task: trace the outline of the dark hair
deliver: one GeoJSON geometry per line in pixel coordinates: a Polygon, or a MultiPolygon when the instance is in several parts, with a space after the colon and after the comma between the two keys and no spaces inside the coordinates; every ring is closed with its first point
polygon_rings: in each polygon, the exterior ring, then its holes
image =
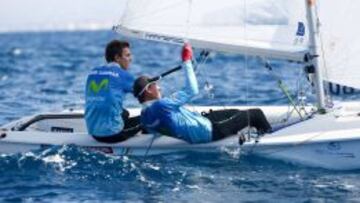
{"type": "Polygon", "coordinates": [[[130,44],[128,42],[124,41],[117,40],[113,40],[107,44],[105,52],[105,56],[107,63],[115,61],[115,56],[118,54],[122,54],[123,49],[126,48],[130,48],[130,44]]]}
{"type": "Polygon", "coordinates": [[[141,103],[145,102],[145,97],[144,93],[140,94],[143,89],[147,84],[151,82],[150,78],[147,76],[139,76],[135,81],[133,85],[133,94],[138,100],[141,103]]]}

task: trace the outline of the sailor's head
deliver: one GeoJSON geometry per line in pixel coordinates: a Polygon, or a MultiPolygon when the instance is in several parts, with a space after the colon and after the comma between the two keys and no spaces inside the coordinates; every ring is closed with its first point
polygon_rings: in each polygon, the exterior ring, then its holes
{"type": "Polygon", "coordinates": [[[106,47],[105,54],[106,61],[109,63],[114,62],[119,64],[123,69],[127,70],[132,60],[131,52],[130,49],[130,45],[128,42],[124,41],[116,40],[112,40],[114,41],[109,42],[106,47]]]}
{"type": "Polygon", "coordinates": [[[160,99],[161,97],[161,92],[160,88],[157,83],[157,80],[151,80],[149,77],[145,76],[139,76],[135,81],[133,87],[133,93],[140,103],[144,103],[144,102],[156,99],[160,99]]]}

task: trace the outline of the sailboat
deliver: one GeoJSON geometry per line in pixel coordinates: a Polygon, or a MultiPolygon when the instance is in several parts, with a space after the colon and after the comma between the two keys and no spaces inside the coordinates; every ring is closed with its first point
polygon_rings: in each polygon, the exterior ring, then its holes
{"type": "MultiPolygon", "coordinates": [[[[348,0],[337,1],[333,0],[224,0],[220,1],[198,0],[176,0],[172,1],[162,0],[130,0],[127,4],[124,15],[114,29],[121,34],[129,37],[155,41],[163,43],[182,44],[187,40],[196,48],[259,57],[263,59],[279,59],[298,63],[304,66],[312,80],[316,93],[317,103],[312,107],[297,105],[289,98],[296,113],[288,116],[275,131],[260,137],[249,131],[241,133],[247,137],[246,143],[239,142],[239,135],[235,135],[216,142],[192,145],[174,138],[149,134],[140,134],[124,142],[113,144],[98,143],[87,134],[82,111],[69,111],[60,113],[35,115],[12,122],[1,127],[0,132],[0,153],[15,153],[44,148],[53,145],[73,144],[86,148],[121,155],[146,155],[185,151],[219,152],[224,149],[239,149],[245,153],[315,167],[339,170],[360,169],[360,104],[356,102],[344,102],[334,106],[325,91],[324,82],[330,82],[360,89],[360,58],[357,57],[360,45],[360,29],[354,26],[353,19],[359,19],[360,2],[348,0]]],[[[255,106],[261,108],[274,128],[288,110],[288,106],[255,106]]],[[[200,112],[223,108],[216,106],[194,106],[190,109],[200,112]]],[[[140,109],[130,109],[130,115],[139,115],[140,109]]],[[[231,108],[242,109],[254,108],[247,106],[231,106],[231,108]]]]}

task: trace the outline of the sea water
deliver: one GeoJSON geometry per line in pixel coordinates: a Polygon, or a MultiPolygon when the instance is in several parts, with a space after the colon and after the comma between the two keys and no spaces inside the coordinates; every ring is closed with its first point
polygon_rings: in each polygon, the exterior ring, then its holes
{"type": "MultiPolygon", "coordinates": [[[[57,146],[48,149],[19,154],[0,154],[0,202],[75,202],[88,201],[171,202],[321,202],[360,201],[360,171],[339,172],[265,159],[253,156],[243,156],[240,150],[233,151],[225,149],[219,154],[196,153],[192,152],[142,157],[124,156],[120,157],[89,151],[72,146],[57,146]]],[[[180,46],[130,39],[105,31],[91,32],[6,33],[0,35],[0,125],[31,114],[43,112],[56,112],[66,109],[81,109],[84,104],[84,88],[86,76],[92,67],[104,63],[104,48],[109,41],[116,38],[130,40],[133,57],[133,63],[130,70],[135,75],[145,74],[155,76],[180,64],[180,46]]],[[[266,70],[262,59],[231,54],[211,53],[205,64],[199,63],[197,70],[201,93],[191,103],[198,105],[219,105],[225,107],[231,105],[288,105],[288,100],[277,86],[277,82],[281,80],[286,84],[293,98],[306,104],[314,101],[313,91],[304,73],[302,65],[283,61],[270,61],[273,71],[266,70]]],[[[181,88],[183,80],[181,73],[175,73],[160,82],[165,97],[181,88]]],[[[356,90],[354,94],[343,94],[334,98],[350,100],[360,99],[356,90]]],[[[132,96],[128,96],[125,105],[129,107],[140,107],[132,96]]],[[[194,50],[198,56],[200,50],[194,50]]]]}

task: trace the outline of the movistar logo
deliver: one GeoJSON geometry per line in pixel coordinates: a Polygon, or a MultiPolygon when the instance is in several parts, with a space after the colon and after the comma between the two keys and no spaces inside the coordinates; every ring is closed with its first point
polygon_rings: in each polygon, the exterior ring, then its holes
{"type": "Polygon", "coordinates": [[[93,79],[90,83],[89,90],[93,91],[95,94],[99,92],[100,90],[104,89],[108,89],[109,80],[108,79],[104,79],[99,83],[98,83],[94,80],[93,79]]]}

